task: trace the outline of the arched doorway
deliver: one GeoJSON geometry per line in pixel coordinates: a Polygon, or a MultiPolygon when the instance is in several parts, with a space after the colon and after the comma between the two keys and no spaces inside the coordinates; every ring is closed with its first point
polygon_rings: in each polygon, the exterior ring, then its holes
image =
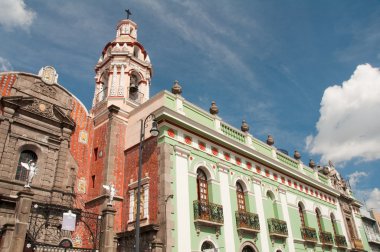
{"type": "Polygon", "coordinates": [[[243,247],[242,252],[256,252],[251,246],[247,245],[248,246],[243,247]]]}
{"type": "Polygon", "coordinates": [[[240,250],[242,252],[259,252],[259,250],[257,248],[252,242],[247,241],[242,244],[241,243],[240,250]]]}

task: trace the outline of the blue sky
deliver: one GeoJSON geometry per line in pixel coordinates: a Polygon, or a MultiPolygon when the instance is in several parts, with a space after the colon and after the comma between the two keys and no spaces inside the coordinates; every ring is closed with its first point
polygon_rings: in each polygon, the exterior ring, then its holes
{"type": "Polygon", "coordinates": [[[274,136],[276,146],[293,153],[295,149],[301,151],[303,163],[308,163],[310,157],[322,165],[331,159],[345,178],[349,178],[359,198],[367,203],[369,208],[380,208],[380,182],[377,176],[380,166],[380,48],[380,1],[335,0],[305,1],[297,0],[249,1],[235,0],[183,1],[169,0],[165,1],[133,0],[128,1],[60,0],[0,0],[0,71],[10,70],[37,73],[42,66],[51,65],[55,67],[59,75],[58,81],[78,97],[89,109],[94,88],[94,67],[105,44],[114,39],[116,22],[125,17],[124,9],[131,8],[132,18],[139,26],[138,39],[149,53],[154,69],[151,91],[151,96],[164,89],[170,89],[174,80],[178,80],[182,86],[184,98],[206,110],[215,99],[223,120],[239,128],[243,119],[247,120],[254,136],[264,141],[269,133],[274,136]]]}

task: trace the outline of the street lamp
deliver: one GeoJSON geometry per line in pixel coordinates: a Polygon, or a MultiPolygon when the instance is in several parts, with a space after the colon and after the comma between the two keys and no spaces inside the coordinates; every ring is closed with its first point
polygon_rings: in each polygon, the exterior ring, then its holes
{"type": "Polygon", "coordinates": [[[150,134],[155,137],[159,134],[158,125],[156,118],[154,114],[149,114],[145,119],[145,120],[140,119],[141,127],[140,135],[139,154],[139,160],[138,175],[137,196],[137,206],[135,228],[135,251],[137,252],[141,252],[139,251],[140,239],[140,218],[141,192],[140,188],[141,188],[142,166],[142,158],[143,146],[145,138],[145,130],[147,126],[146,124],[150,118],[151,121],[152,119],[152,127],[150,130],[150,134]]]}

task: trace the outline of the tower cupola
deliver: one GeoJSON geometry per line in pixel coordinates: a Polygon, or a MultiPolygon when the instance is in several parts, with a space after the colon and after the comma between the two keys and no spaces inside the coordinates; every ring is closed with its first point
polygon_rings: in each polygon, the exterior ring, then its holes
{"type": "Polygon", "coordinates": [[[127,111],[131,111],[142,103],[149,99],[149,87],[151,83],[152,71],[153,71],[149,56],[142,44],[137,41],[137,24],[128,18],[120,21],[116,28],[116,36],[114,40],[106,44],[98,61],[95,67],[96,76],[95,77],[95,92],[93,102],[93,108],[97,107],[101,104],[107,103],[107,107],[111,105],[115,105],[127,111]]]}

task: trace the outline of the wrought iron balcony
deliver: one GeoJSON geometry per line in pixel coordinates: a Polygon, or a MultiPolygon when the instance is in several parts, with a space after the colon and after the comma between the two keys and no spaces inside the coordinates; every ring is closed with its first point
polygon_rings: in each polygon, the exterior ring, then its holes
{"type": "Polygon", "coordinates": [[[353,239],[352,241],[353,247],[357,250],[361,251],[364,250],[363,244],[361,240],[359,239],[353,239]]]}
{"type": "Polygon", "coordinates": [[[287,224],[285,221],[274,218],[271,218],[266,221],[268,221],[268,225],[269,235],[275,237],[285,238],[288,237],[288,233],[287,224]]]}
{"type": "Polygon", "coordinates": [[[320,240],[322,243],[323,244],[328,246],[332,246],[334,243],[332,234],[329,232],[327,232],[321,231],[319,235],[320,240]]]}
{"type": "Polygon", "coordinates": [[[236,211],[235,216],[236,218],[237,230],[240,231],[248,232],[253,233],[258,233],[260,230],[260,226],[259,219],[257,214],[243,211],[236,211]]]}
{"type": "Polygon", "coordinates": [[[313,243],[317,243],[318,239],[317,237],[317,233],[315,229],[310,227],[301,227],[301,233],[302,237],[305,242],[313,243]]]}
{"type": "Polygon", "coordinates": [[[341,235],[335,235],[335,242],[337,247],[342,248],[347,248],[347,242],[345,236],[341,235]]]}
{"type": "Polygon", "coordinates": [[[214,204],[207,201],[201,201],[197,200],[193,202],[194,214],[194,220],[196,223],[211,226],[222,226],[224,221],[223,213],[223,209],[221,205],[214,204]]]}

